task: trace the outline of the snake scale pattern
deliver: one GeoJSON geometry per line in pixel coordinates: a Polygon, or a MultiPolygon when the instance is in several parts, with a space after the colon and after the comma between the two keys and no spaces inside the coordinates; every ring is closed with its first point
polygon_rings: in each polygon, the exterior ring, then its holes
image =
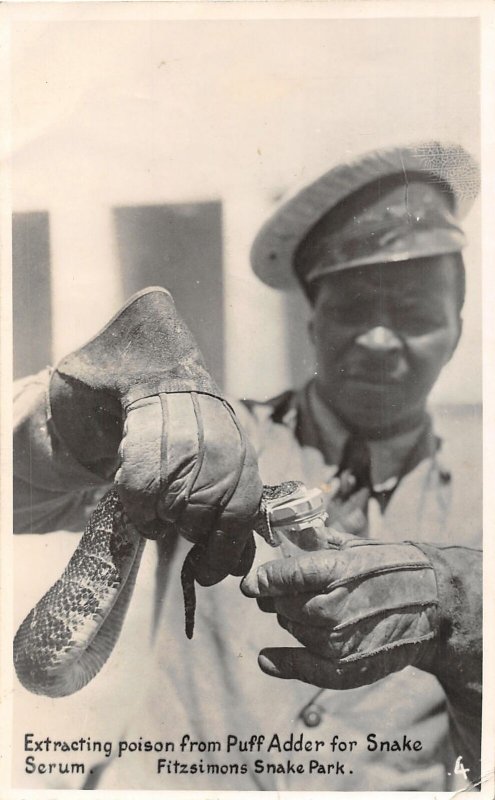
{"type": "MultiPolygon", "coordinates": [[[[14,664],[18,678],[25,688],[34,693],[56,698],[69,695],[83,688],[100,670],[108,658],[119,636],[133,590],[144,546],[146,540],[127,517],[116,490],[112,488],[100,501],[90,518],[78,546],[61,576],[30,612],[18,629],[14,641],[14,664]]],[[[266,501],[288,497],[301,483],[290,481],[275,487],[264,487],[256,530],[269,541],[269,524],[267,529],[266,501]]],[[[182,578],[186,615],[186,634],[191,638],[194,625],[195,596],[193,575],[188,574],[186,557],[182,578]]]]}
{"type": "Polygon", "coordinates": [[[119,635],[131,595],[145,542],[125,514],[116,490],[112,489],[99,502],[88,523],[78,546],[62,575],[41,599],[19,627],[14,640],[14,665],[20,681],[31,692],[52,697],[62,697],[79,690],[95,676],[107,659],[119,635]]]}

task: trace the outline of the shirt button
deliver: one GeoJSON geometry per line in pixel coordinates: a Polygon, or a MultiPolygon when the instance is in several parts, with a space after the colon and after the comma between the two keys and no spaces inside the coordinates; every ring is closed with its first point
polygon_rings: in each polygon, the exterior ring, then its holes
{"type": "Polygon", "coordinates": [[[302,709],[301,716],[303,721],[307,727],[316,727],[321,723],[322,719],[322,715],[320,709],[315,704],[311,704],[302,709]]]}

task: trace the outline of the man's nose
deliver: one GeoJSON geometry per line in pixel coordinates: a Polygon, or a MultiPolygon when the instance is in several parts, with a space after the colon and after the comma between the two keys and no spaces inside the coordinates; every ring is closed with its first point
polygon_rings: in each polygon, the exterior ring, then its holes
{"type": "Polygon", "coordinates": [[[383,326],[376,326],[360,335],[356,340],[356,344],[368,350],[372,350],[376,353],[381,353],[385,354],[397,351],[402,348],[402,343],[400,339],[390,328],[383,326]]]}

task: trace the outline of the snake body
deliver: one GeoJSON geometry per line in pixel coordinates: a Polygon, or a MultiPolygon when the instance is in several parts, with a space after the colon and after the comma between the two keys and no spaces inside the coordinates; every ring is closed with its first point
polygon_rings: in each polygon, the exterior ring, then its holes
{"type": "MultiPolygon", "coordinates": [[[[135,583],[145,540],[127,516],[115,489],[111,489],[100,501],[90,518],[78,546],[61,576],[42,598],[21,624],[14,639],[14,664],[19,681],[31,692],[55,698],[69,695],[84,687],[97,674],[108,658],[119,636],[135,583]]],[[[256,529],[272,545],[266,502],[287,497],[302,485],[298,482],[288,481],[276,487],[264,487],[256,529]]],[[[182,573],[186,618],[186,634],[191,638],[194,625],[195,595],[190,560],[186,557],[182,573]]]]}
{"type": "Polygon", "coordinates": [[[145,541],[125,514],[116,490],[112,489],[102,498],[92,515],[77,548],[61,576],[36,605],[19,627],[14,640],[14,665],[20,681],[31,692],[52,697],[63,697],[81,689],[97,674],[109,656],[119,635],[134,585],[145,541]]]}

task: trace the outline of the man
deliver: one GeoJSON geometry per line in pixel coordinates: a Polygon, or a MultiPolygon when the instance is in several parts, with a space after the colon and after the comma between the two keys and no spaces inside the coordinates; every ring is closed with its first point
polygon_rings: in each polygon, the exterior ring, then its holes
{"type": "MultiPolygon", "coordinates": [[[[260,658],[262,669],[277,677],[302,679],[323,687],[344,688],[366,684],[391,672],[391,657],[383,665],[377,656],[396,645],[397,669],[405,663],[416,664],[437,676],[447,691],[455,727],[464,728],[461,744],[477,771],[480,701],[480,553],[458,545],[477,545],[481,507],[479,494],[457,514],[444,496],[453,476],[437,461],[440,442],[433,433],[425,402],[440,372],[454,352],[462,330],[461,312],[464,300],[464,268],[460,251],[464,240],[454,213],[475,169],[461,149],[431,145],[429,155],[437,158],[437,173],[427,177],[421,171],[428,147],[374,153],[353,165],[336,168],[291,200],[267,223],[254,244],[252,256],[255,271],[273,287],[289,286],[296,275],[314,308],[309,330],[316,350],[316,378],[301,394],[285,396],[278,404],[297,411],[296,436],[301,443],[316,445],[330,463],[350,465],[361,487],[361,536],[414,540],[434,565],[444,635],[433,653],[410,654],[406,649],[437,635],[423,619],[415,633],[408,614],[393,614],[394,606],[429,605],[412,573],[401,581],[396,573],[380,589],[387,592],[387,602],[376,602],[379,570],[385,571],[387,547],[380,553],[379,564],[372,564],[375,548],[336,534],[334,546],[344,549],[347,562],[336,568],[334,551],[262,567],[243,582],[245,594],[264,599],[264,609],[278,612],[279,622],[309,650],[268,650],[260,658]],[[350,577],[368,570],[369,587],[353,589],[350,577]],[[384,614],[386,626],[382,636],[377,625],[362,631],[373,614],[384,614]],[[332,598],[331,583],[348,586],[349,599],[332,598]],[[380,507],[373,530],[368,530],[369,499],[380,507]],[[400,650],[400,634],[395,638],[391,626],[406,626],[405,652],[400,650]],[[393,508],[409,511],[409,518],[394,519],[393,508]],[[413,481],[427,467],[422,489],[413,481]],[[446,179],[461,181],[457,195],[446,179]],[[479,522],[464,531],[462,519],[468,520],[479,522]],[[464,607],[465,618],[456,618],[456,608],[464,607]],[[360,590],[361,618],[355,613],[360,590]],[[443,509],[426,510],[428,501],[443,509]],[[405,485],[410,498],[400,496],[405,485]],[[431,548],[427,542],[445,543],[431,548]]],[[[331,524],[339,525],[337,505],[330,501],[331,524]]],[[[469,492],[463,491],[461,502],[466,503],[469,492]]],[[[405,558],[415,559],[413,550],[405,558]]]]}
{"type": "MultiPolygon", "coordinates": [[[[327,550],[274,561],[269,546],[258,545],[257,566],[242,583],[245,595],[258,597],[264,610],[277,611],[281,627],[239,592],[232,576],[199,593],[195,638],[189,643],[184,636],[179,568],[188,546],[178,539],[166,586],[156,581],[155,643],[142,653],[144,694],[126,723],[126,739],[179,742],[185,734],[204,748],[184,746],[158,767],[154,753],[103,761],[98,788],[187,789],[442,790],[459,756],[476,771],[479,728],[479,670],[480,586],[467,581],[479,567],[478,536],[479,495],[475,481],[458,484],[440,460],[438,442],[425,409],[429,390],[454,351],[460,335],[463,292],[461,190],[473,175],[473,162],[462,149],[435,145],[432,151],[407,148],[377,153],[332,171],[294,198],[264,227],[253,249],[254,270],[273,286],[292,282],[296,274],[314,307],[311,331],[317,354],[317,376],[310,386],[267,403],[236,404],[235,410],[255,450],[263,483],[272,485],[291,478],[324,489],[331,528],[327,550]],[[444,685],[464,750],[449,751],[444,685]],[[324,754],[275,745],[302,737],[324,742],[324,754]],[[459,552],[441,548],[460,543],[463,569],[459,570],[459,552]],[[255,654],[266,646],[259,663],[266,675],[254,668],[255,654]],[[305,648],[294,650],[294,635],[305,648]]],[[[23,442],[31,448],[28,470],[26,445],[18,463],[20,520],[28,510],[31,528],[47,530],[80,522],[96,482],[103,488],[118,466],[117,449],[121,435],[117,412],[95,428],[99,409],[110,413],[105,393],[112,365],[112,344],[97,336],[99,379],[81,373],[81,359],[62,363],[50,385],[51,411],[56,428],[29,426],[37,414],[51,420],[43,404],[48,378],[24,386],[23,442]],[[73,422],[78,410],[90,428],[73,422]]],[[[166,442],[163,403],[147,402],[158,386],[120,387],[127,419],[117,479],[155,486],[164,468],[156,442],[166,442]]],[[[236,565],[247,539],[230,530],[235,544],[224,569],[210,577],[229,542],[210,537],[206,584],[239,570],[236,565]]],[[[157,504],[144,505],[138,491],[125,495],[144,526],[154,528],[157,504]]],[[[171,530],[157,541],[157,576],[171,540],[171,530]]],[[[200,393],[217,394],[207,380],[198,384],[200,393]]],[[[179,391],[199,390],[185,383],[179,391]]],[[[168,383],[157,391],[173,391],[168,383]]]]}

